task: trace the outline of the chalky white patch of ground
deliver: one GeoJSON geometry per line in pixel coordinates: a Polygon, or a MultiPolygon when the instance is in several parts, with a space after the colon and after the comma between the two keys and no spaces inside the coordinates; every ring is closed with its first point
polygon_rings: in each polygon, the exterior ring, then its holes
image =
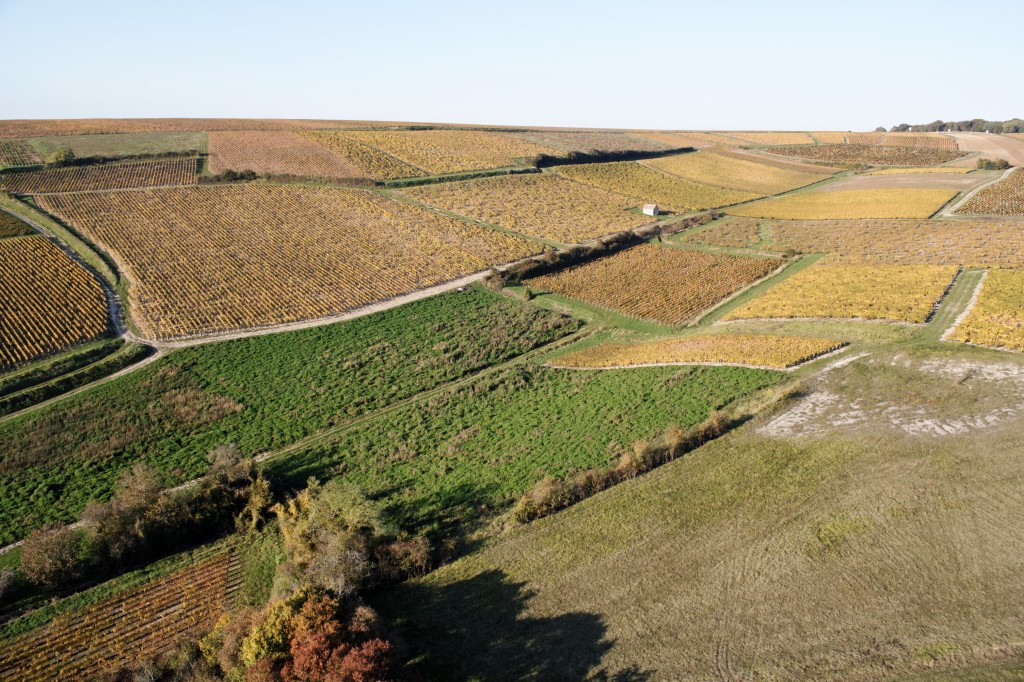
{"type": "Polygon", "coordinates": [[[957,357],[939,357],[921,358],[902,353],[889,358],[855,356],[843,365],[833,365],[827,369],[836,371],[828,376],[823,372],[799,400],[759,428],[761,434],[774,437],[819,437],[831,432],[860,431],[901,432],[910,436],[931,437],[957,436],[1008,425],[1024,416],[1024,364],[957,357]]]}

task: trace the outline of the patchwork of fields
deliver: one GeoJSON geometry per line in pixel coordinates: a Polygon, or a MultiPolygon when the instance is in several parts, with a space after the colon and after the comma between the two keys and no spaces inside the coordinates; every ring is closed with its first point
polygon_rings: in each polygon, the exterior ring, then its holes
{"type": "MultiPolygon", "coordinates": [[[[331,512],[346,530],[334,564],[316,564],[349,608],[380,608],[346,621],[401,633],[401,672],[428,679],[884,679],[1006,660],[1024,635],[1020,617],[1020,418],[1024,413],[1024,174],[974,168],[984,149],[958,133],[579,130],[366,122],[215,119],[0,121],[0,231],[0,544],[47,536],[49,524],[83,523],[53,538],[85,533],[127,511],[90,504],[130,496],[134,466],[151,467],[158,488],[182,485],[234,458],[251,457],[254,505],[217,521],[227,534],[183,544],[196,555],[155,554],[157,564],[82,565],[110,583],[54,585],[28,577],[38,542],[0,554],[0,678],[100,678],[126,663],[145,668],[182,640],[193,644],[233,607],[229,593],[252,580],[261,596],[301,587],[302,562],[276,567],[303,542],[329,559],[299,516],[310,481],[344,481],[352,495],[331,512]],[[263,542],[242,531],[248,516],[279,552],[246,570],[225,548],[263,542]],[[255,170],[257,179],[210,175],[255,170]]],[[[217,647],[280,647],[231,674],[320,679],[290,666],[302,656],[265,634],[249,639],[221,626],[217,647]]],[[[192,514],[186,502],[148,490],[154,515],[192,514]]],[[[160,519],[139,515],[134,532],[160,519]]],[[[1010,138],[978,134],[989,147],[1010,138]]]]}

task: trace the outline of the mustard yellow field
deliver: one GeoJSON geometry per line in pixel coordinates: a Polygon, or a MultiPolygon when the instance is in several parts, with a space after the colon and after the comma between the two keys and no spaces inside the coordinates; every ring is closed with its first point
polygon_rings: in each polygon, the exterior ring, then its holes
{"type": "Polygon", "coordinates": [[[769,335],[721,334],[682,337],[675,339],[633,344],[606,343],[591,347],[559,358],[550,364],[561,367],[595,369],[666,364],[726,364],[785,369],[802,363],[841,347],[844,342],[831,339],[769,335]]]}
{"type": "Polygon", "coordinates": [[[802,220],[819,219],[928,218],[956,195],[957,191],[945,189],[903,189],[888,188],[884,189],[825,191],[810,191],[773,199],[769,199],[740,207],[728,209],[729,213],[740,216],[802,220]]]}
{"type": "Polygon", "coordinates": [[[605,163],[569,165],[556,167],[559,173],[574,180],[629,196],[634,198],[633,206],[653,202],[677,211],[693,211],[730,205],[758,198],[760,194],[733,190],[692,181],[664,173],[634,162],[605,163]]]}
{"type": "Polygon", "coordinates": [[[471,218],[500,226],[528,236],[550,239],[560,243],[573,243],[646,224],[652,218],[625,211],[639,204],[635,199],[580,183],[551,173],[486,178],[463,182],[449,182],[403,189],[404,194],[418,201],[471,218]]]}
{"type": "Polygon", "coordinates": [[[374,179],[392,179],[427,175],[428,171],[408,164],[375,148],[352,139],[344,133],[335,131],[301,131],[300,135],[333,151],[374,179]]]}
{"type": "Polygon", "coordinates": [[[774,318],[831,318],[885,320],[915,323],[924,323],[959,269],[954,266],[911,265],[887,265],[865,266],[820,263],[801,271],[771,288],[767,292],[725,316],[724,320],[774,318]]]}
{"type": "Polygon", "coordinates": [[[1024,282],[1024,270],[992,270],[986,274],[976,301],[970,311],[949,337],[953,340],[1018,351],[1024,351],[1024,282]]]}
{"type": "Polygon", "coordinates": [[[644,161],[644,165],[694,181],[759,195],[768,195],[787,191],[822,180],[822,175],[775,167],[754,161],[741,159],[709,152],[699,152],[665,157],[644,161]]]}

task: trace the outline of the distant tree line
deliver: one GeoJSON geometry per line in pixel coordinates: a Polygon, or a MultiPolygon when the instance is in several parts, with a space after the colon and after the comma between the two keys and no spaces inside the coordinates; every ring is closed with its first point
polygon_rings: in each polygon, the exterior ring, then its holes
{"type": "Polygon", "coordinates": [[[1024,120],[1017,118],[1004,121],[990,121],[983,119],[975,119],[960,121],[947,121],[937,120],[930,123],[913,125],[906,123],[902,123],[891,128],[888,132],[974,132],[997,133],[1019,133],[1024,132],[1024,120]]]}

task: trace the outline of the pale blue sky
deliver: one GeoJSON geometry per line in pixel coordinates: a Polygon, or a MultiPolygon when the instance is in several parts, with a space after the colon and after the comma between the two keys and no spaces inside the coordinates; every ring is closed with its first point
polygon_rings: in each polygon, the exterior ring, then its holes
{"type": "Polygon", "coordinates": [[[366,119],[562,126],[753,129],[862,129],[942,119],[1024,117],[1024,93],[1018,74],[1024,52],[1024,3],[1020,0],[973,3],[937,1],[784,2],[533,1],[495,2],[330,2],[191,1],[148,2],[0,0],[3,65],[0,118],[145,117],[266,117],[366,119]]]}

